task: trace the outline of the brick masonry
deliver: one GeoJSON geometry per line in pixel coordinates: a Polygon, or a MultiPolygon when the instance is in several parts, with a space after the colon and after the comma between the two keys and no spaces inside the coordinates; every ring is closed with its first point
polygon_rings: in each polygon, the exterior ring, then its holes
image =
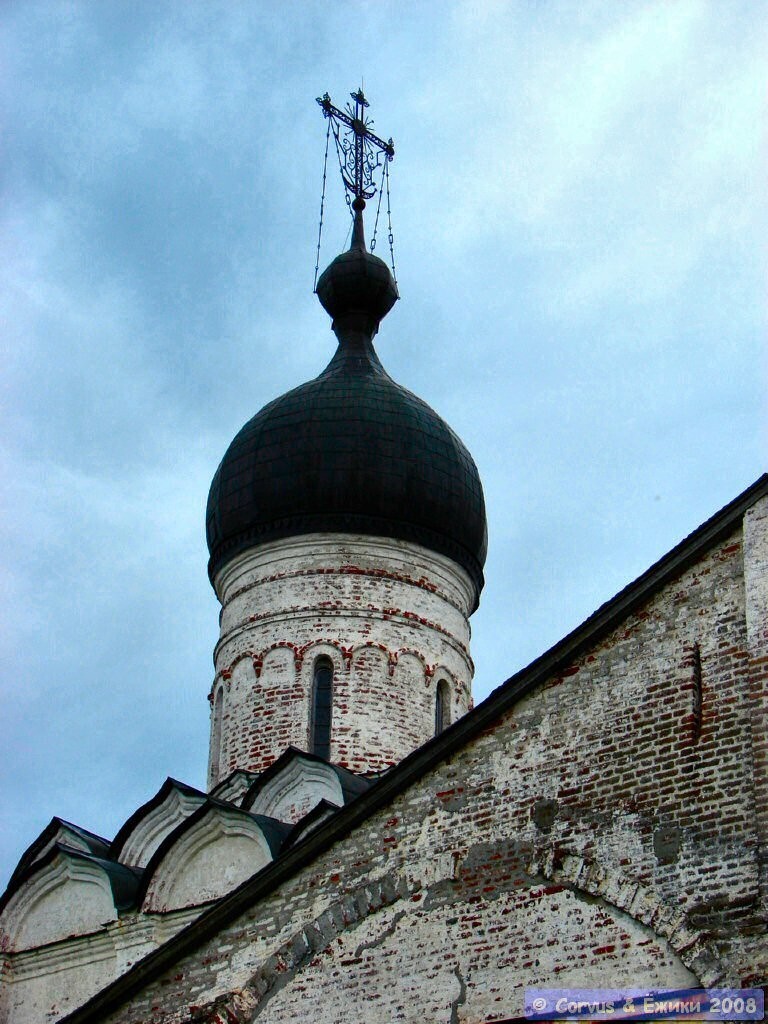
{"type": "Polygon", "coordinates": [[[768,916],[768,501],[763,499],[747,511],[744,522],[746,620],[750,661],[749,666],[749,709],[754,765],[754,795],[758,843],[758,857],[760,877],[761,911],[764,918],[768,916]]]}
{"type": "Polygon", "coordinates": [[[520,1015],[526,985],[619,985],[640,982],[661,986],[768,983],[764,882],[766,805],[765,744],[768,499],[761,499],[736,529],[571,663],[562,667],[481,732],[207,941],[133,995],[129,1003],[105,1019],[115,1024],[321,1020],[481,1022],[520,1015]]]}

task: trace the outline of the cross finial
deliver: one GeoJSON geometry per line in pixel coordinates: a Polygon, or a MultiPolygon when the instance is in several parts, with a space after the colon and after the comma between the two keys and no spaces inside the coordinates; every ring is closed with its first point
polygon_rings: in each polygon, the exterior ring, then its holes
{"type": "Polygon", "coordinates": [[[350,95],[354,105],[347,103],[345,112],[333,105],[328,92],[317,99],[326,119],[330,117],[340,158],[342,176],[345,186],[355,197],[353,208],[360,211],[364,208],[366,199],[370,199],[377,191],[372,177],[382,158],[392,160],[394,156],[394,145],[391,138],[386,142],[371,131],[372,120],[366,116],[365,111],[369,106],[361,87],[350,95]]]}
{"type": "Polygon", "coordinates": [[[350,93],[351,97],[355,100],[356,104],[358,104],[363,107],[369,107],[369,103],[365,98],[363,91],[362,86],[361,86],[356,93],[350,93]]]}

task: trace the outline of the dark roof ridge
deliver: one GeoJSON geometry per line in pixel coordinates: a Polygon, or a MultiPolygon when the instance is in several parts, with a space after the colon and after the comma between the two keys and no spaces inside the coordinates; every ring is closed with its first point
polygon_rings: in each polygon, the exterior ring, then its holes
{"type": "Polygon", "coordinates": [[[299,841],[302,833],[315,819],[334,814],[341,809],[339,806],[333,803],[326,798],[321,798],[308,812],[293,825],[283,844],[283,850],[289,849],[299,841]]]}
{"type": "Polygon", "coordinates": [[[109,846],[110,840],[75,823],[61,817],[54,815],[50,823],[56,822],[88,838],[94,839],[109,846]]]}
{"type": "Polygon", "coordinates": [[[702,524],[641,575],[593,613],[583,623],[529,665],[513,675],[473,709],[440,734],[412,752],[374,784],[368,791],[341,809],[284,854],[213,905],[199,917],[62,1020],[59,1024],[97,1024],[134,992],[140,989],[291,877],[293,873],[324,852],[432,768],[460,748],[560,667],[566,667],[588,644],[606,635],[617,623],[695,561],[698,555],[731,532],[748,508],[768,493],[768,474],[763,474],[749,487],[702,524]]]}

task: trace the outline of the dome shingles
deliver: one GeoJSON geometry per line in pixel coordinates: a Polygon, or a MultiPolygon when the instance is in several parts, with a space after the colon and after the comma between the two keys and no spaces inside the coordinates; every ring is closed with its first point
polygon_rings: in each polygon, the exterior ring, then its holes
{"type": "MultiPolygon", "coordinates": [[[[483,494],[476,466],[463,443],[426,403],[393,381],[382,369],[367,339],[355,345],[368,355],[352,373],[331,363],[323,374],[269,404],[243,427],[230,446],[215,475],[209,495],[207,525],[211,578],[233,556],[253,544],[309,532],[352,532],[393,537],[418,543],[454,559],[468,571],[479,595],[486,549],[486,527],[483,494]]],[[[341,339],[340,349],[350,342],[341,339]]]]}

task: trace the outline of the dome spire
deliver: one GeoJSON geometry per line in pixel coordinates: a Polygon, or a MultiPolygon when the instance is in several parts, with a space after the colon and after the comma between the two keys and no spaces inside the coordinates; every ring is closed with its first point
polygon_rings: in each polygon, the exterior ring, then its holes
{"type": "Polygon", "coordinates": [[[366,251],[363,220],[362,213],[365,207],[365,200],[361,198],[356,198],[352,204],[352,207],[355,212],[350,249],[358,249],[366,251]]]}

